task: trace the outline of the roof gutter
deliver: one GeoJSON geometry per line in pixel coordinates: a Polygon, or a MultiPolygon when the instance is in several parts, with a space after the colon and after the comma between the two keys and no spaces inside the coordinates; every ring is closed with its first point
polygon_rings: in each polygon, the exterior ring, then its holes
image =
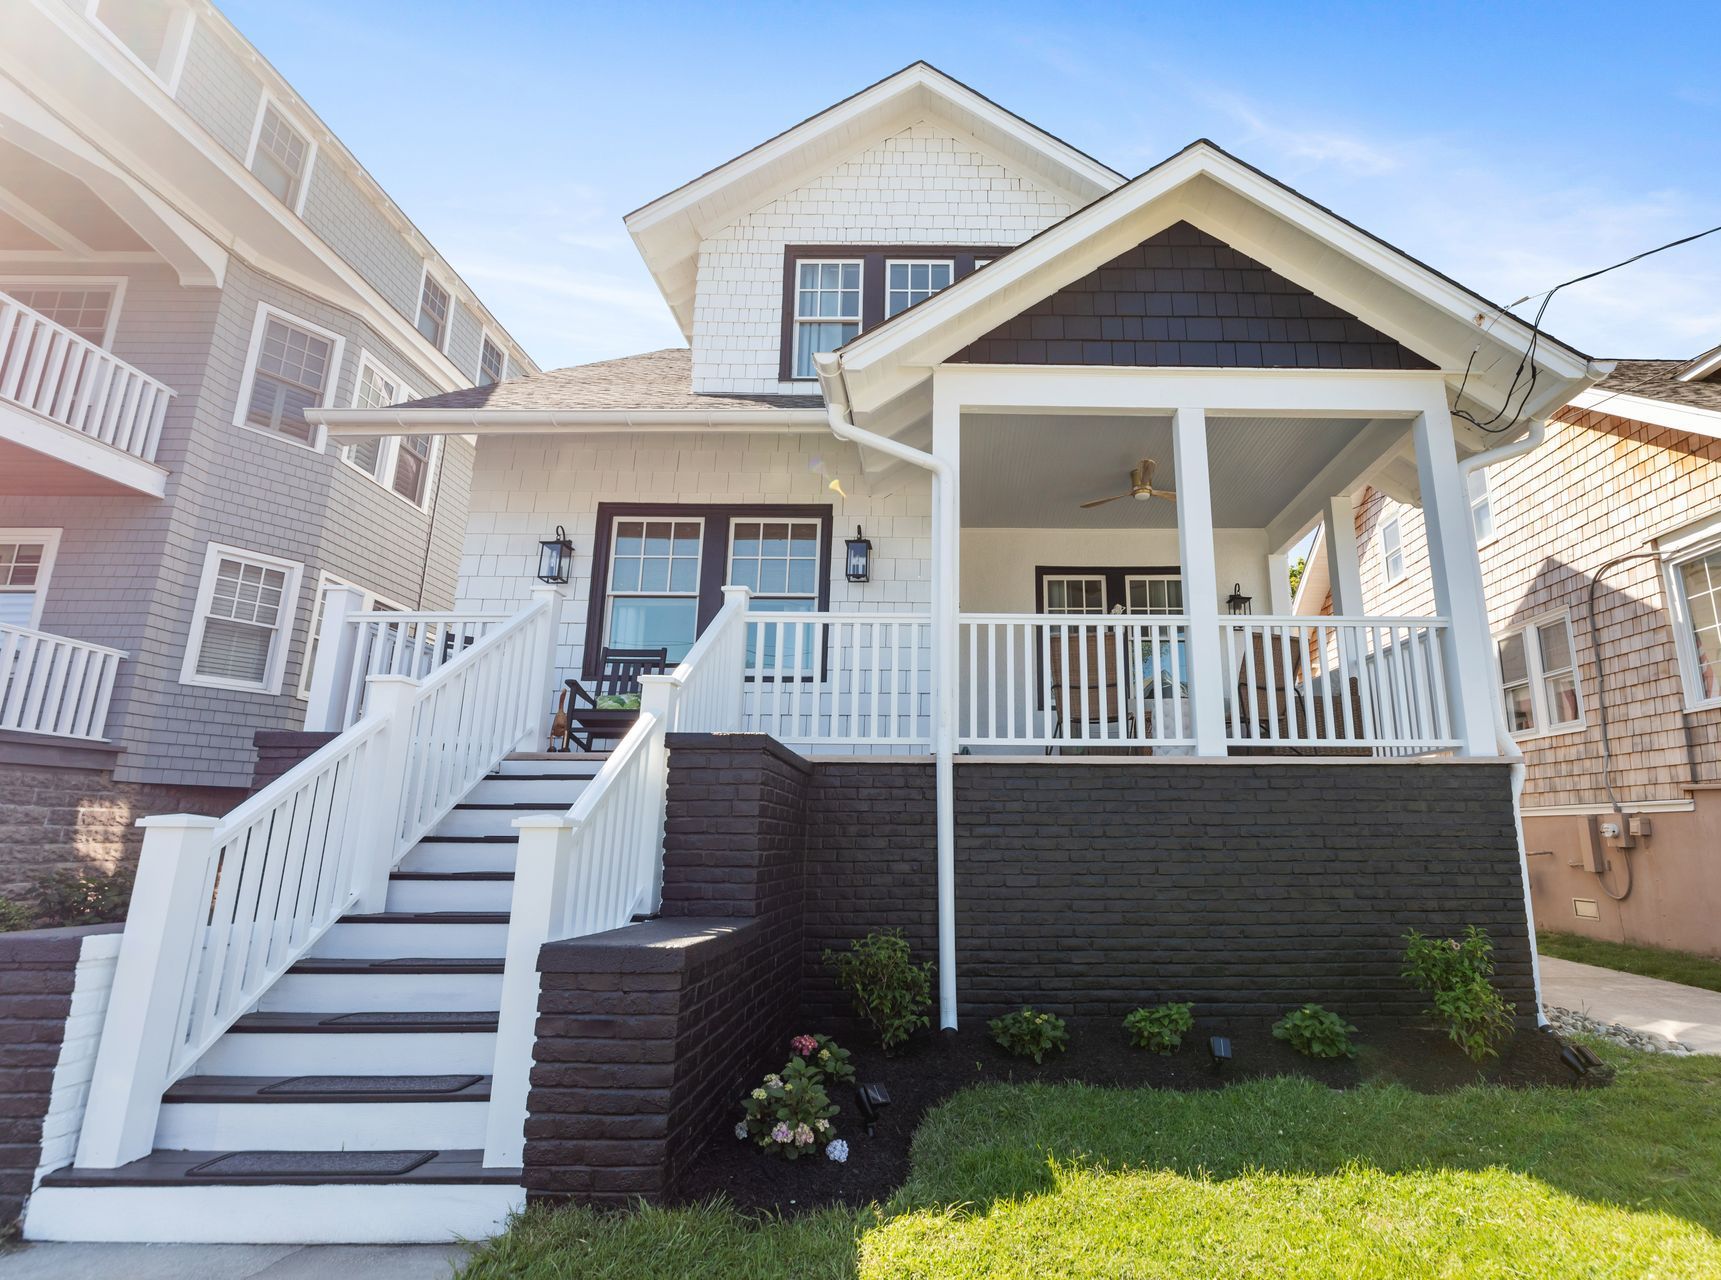
{"type": "Polygon", "coordinates": [[[825,409],[649,410],[472,410],[446,409],[329,409],[305,409],[306,421],[329,428],[332,434],[524,434],[560,431],[601,431],[749,433],[822,433],[829,426],[825,409]]]}

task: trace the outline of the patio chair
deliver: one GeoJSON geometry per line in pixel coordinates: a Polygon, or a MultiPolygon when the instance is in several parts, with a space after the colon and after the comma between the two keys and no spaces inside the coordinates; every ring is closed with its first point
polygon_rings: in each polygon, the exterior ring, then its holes
{"type": "MultiPolygon", "coordinates": [[[[1065,703],[1069,699],[1068,716],[1070,725],[1086,727],[1121,723],[1125,737],[1135,737],[1128,644],[1121,663],[1115,647],[1100,628],[1072,627],[1075,635],[1054,626],[1047,640],[1050,681],[1048,704],[1053,720],[1053,737],[1064,737],[1065,703]],[[1069,680],[1064,679],[1067,662],[1069,680]]],[[[1072,747],[1105,743],[1104,737],[1069,737],[1072,747]]],[[[1047,755],[1055,749],[1048,745],[1047,755]]]]}
{"type": "Polygon", "coordinates": [[[1344,708],[1335,702],[1332,711],[1334,724],[1328,725],[1328,696],[1319,689],[1312,694],[1312,710],[1304,701],[1302,685],[1308,666],[1308,654],[1296,639],[1284,640],[1257,631],[1252,638],[1252,664],[1246,659],[1239,664],[1236,698],[1227,719],[1242,714],[1253,726],[1252,743],[1231,748],[1235,754],[1350,754],[1357,749],[1335,749],[1309,745],[1308,739],[1331,740],[1363,735],[1362,705],[1356,677],[1347,678],[1345,695],[1351,700],[1351,733],[1347,735],[1344,708]],[[1279,742],[1271,741],[1276,729],[1279,742]]]}
{"type": "Polygon", "coordinates": [[[569,744],[577,744],[583,752],[593,752],[596,740],[620,740],[638,719],[641,690],[639,676],[664,673],[669,669],[667,648],[647,649],[604,647],[600,654],[598,673],[589,689],[579,678],[565,680],[568,696],[569,744]]]}

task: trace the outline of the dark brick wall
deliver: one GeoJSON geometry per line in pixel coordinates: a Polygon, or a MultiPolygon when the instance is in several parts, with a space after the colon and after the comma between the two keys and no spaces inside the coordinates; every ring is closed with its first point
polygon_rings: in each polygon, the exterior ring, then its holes
{"type": "Polygon", "coordinates": [[[253,736],[256,754],[250,788],[254,793],[280,777],[339,735],[333,732],[313,732],[289,730],[259,730],[253,736]]]}
{"type": "Polygon", "coordinates": [[[12,1231],[21,1215],[40,1158],[43,1121],[49,1107],[54,1071],[61,1051],[82,941],[89,934],[120,931],[118,924],[0,934],[0,1240],[12,1231]]]}
{"type": "MultiPolygon", "coordinates": [[[[1247,762],[1208,764],[985,763],[968,760],[956,765],[958,1006],[965,1016],[990,1016],[1029,1001],[1066,1014],[1117,1016],[1147,1002],[1183,999],[1238,1015],[1269,1014],[1310,999],[1355,1015],[1416,1016],[1421,998],[1398,978],[1405,929],[1452,933],[1476,922],[1494,937],[1500,984],[1526,1017],[1534,1014],[1526,922],[1507,766],[1494,764],[1247,762]]],[[[922,956],[936,956],[934,771],[931,762],[819,764],[809,793],[805,924],[807,999],[814,1011],[840,1007],[819,953],[879,927],[901,926],[922,956]]]]}
{"type": "Polygon", "coordinates": [[[1180,221],[1007,321],[950,358],[951,362],[1186,367],[1259,367],[1431,369],[1436,366],[1391,338],[1186,222],[1180,221]]]}

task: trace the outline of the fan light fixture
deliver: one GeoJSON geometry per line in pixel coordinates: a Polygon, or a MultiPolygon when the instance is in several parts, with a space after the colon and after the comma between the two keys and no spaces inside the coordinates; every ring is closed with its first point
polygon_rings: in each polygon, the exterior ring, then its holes
{"type": "Polygon", "coordinates": [[[1138,466],[1130,470],[1130,491],[1081,503],[1081,509],[1089,509],[1127,498],[1143,501],[1156,497],[1171,501],[1177,500],[1174,492],[1155,488],[1153,482],[1157,466],[1152,458],[1143,458],[1138,466]]]}

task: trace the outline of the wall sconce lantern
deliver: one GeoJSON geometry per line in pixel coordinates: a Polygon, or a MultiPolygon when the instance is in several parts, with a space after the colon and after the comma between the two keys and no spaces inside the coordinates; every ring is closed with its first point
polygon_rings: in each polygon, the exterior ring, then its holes
{"type": "Polygon", "coordinates": [[[540,581],[551,584],[568,584],[569,572],[573,551],[573,547],[563,527],[558,524],[555,539],[540,541],[540,558],[537,577],[540,581]]]}
{"type": "Polygon", "coordinates": [[[1228,597],[1227,602],[1229,613],[1233,615],[1246,615],[1252,613],[1252,597],[1246,596],[1241,593],[1240,582],[1234,584],[1233,593],[1228,597]]]}
{"type": "Polygon", "coordinates": [[[870,555],[872,544],[862,533],[861,527],[857,525],[856,536],[846,541],[846,577],[849,582],[864,583],[870,581],[870,555]]]}

